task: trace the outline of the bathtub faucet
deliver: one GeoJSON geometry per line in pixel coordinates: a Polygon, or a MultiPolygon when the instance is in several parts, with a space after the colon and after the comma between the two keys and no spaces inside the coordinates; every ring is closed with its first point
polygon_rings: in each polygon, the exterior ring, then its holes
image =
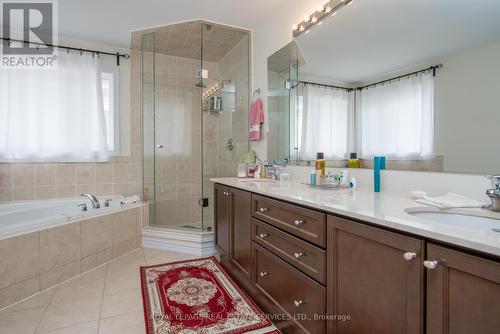
{"type": "Polygon", "coordinates": [[[89,199],[94,209],[96,209],[100,208],[100,204],[96,196],[88,193],[83,193],[80,195],[89,199]]]}

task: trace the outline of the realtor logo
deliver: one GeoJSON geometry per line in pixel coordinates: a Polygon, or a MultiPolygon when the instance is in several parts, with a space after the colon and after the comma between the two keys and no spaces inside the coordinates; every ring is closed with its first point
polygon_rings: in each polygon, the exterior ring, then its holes
{"type": "Polygon", "coordinates": [[[56,44],[55,36],[57,12],[56,11],[57,2],[48,0],[42,1],[11,1],[1,1],[2,34],[1,67],[6,68],[47,68],[54,67],[58,56],[55,53],[55,48],[51,46],[56,44]]]}

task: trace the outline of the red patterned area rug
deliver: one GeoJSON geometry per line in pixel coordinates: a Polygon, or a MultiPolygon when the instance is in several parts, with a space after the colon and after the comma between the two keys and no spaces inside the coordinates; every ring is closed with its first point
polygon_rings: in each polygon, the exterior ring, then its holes
{"type": "Polygon", "coordinates": [[[147,334],[238,334],[242,333],[263,334],[276,334],[280,333],[249,298],[227,274],[214,257],[206,258],[141,267],[141,285],[147,334]]]}

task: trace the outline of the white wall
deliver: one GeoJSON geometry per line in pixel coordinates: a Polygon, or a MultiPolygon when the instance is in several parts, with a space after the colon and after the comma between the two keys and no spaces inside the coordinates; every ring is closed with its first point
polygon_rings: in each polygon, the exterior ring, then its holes
{"type": "Polygon", "coordinates": [[[500,156],[497,136],[500,130],[500,42],[481,46],[443,57],[439,61],[444,64],[436,77],[435,107],[436,113],[436,132],[435,145],[436,153],[444,155],[444,168],[448,171],[472,171],[486,173],[495,173],[500,172],[500,156]]]}

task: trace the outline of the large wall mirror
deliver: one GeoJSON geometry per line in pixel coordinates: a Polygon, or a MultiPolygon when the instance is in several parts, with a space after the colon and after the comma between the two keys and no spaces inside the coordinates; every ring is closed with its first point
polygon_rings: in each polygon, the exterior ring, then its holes
{"type": "Polygon", "coordinates": [[[316,158],[316,152],[323,152],[330,166],[345,167],[351,154],[355,153],[365,168],[372,168],[373,156],[386,156],[388,169],[446,172],[489,173],[500,172],[500,28],[500,1],[492,0],[471,1],[457,0],[432,1],[428,0],[354,0],[335,14],[295,38],[293,42],[268,58],[269,102],[269,132],[268,160],[279,160],[287,156],[293,164],[308,165],[316,158]]]}

